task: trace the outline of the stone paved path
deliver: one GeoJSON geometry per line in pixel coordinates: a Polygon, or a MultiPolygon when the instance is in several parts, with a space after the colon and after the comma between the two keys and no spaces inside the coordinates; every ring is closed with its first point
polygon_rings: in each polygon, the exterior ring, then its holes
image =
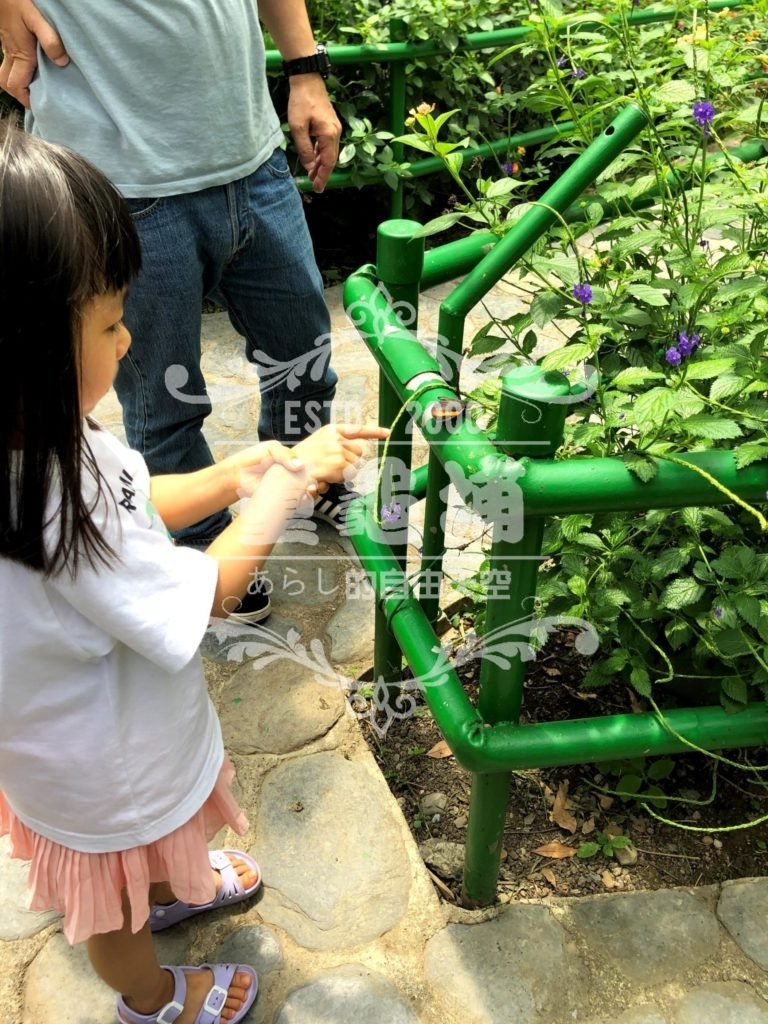
{"type": "MultiPolygon", "coordinates": [[[[338,684],[370,663],[372,655],[372,604],[364,592],[351,593],[346,582],[356,566],[347,542],[322,525],[314,546],[283,540],[273,557],[274,613],[263,629],[212,628],[203,644],[209,681],[238,774],[239,797],[251,820],[251,833],[239,842],[260,860],[266,885],[255,901],[193,919],[157,937],[162,959],[175,964],[228,959],[253,963],[259,972],[262,991],[248,1019],[253,1024],[710,1024],[768,1024],[768,879],[742,880],[702,889],[623,894],[507,905],[487,912],[466,912],[440,904],[405,823],[362,738],[338,684]]],[[[32,914],[24,908],[24,866],[0,856],[0,1024],[106,1024],[115,1020],[112,994],[91,976],[83,948],[69,948],[53,915],[32,914]]],[[[205,362],[215,409],[208,434],[219,456],[250,439],[259,392],[224,314],[205,317],[205,362]]],[[[337,288],[328,292],[334,315],[340,407],[356,420],[360,406],[375,419],[376,377],[374,363],[343,318],[337,288]]],[[[99,412],[103,420],[119,426],[117,405],[109,398],[99,412]]],[[[517,301],[513,292],[499,290],[494,299],[512,312],[517,301]]],[[[472,551],[455,554],[455,571],[469,571],[472,551]]],[[[459,520],[458,534],[473,526],[459,520]]]]}

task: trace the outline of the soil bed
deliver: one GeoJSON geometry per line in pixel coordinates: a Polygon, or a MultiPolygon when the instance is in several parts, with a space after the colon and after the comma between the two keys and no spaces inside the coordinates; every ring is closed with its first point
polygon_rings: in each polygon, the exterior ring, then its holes
{"type": "MultiPolygon", "coordinates": [[[[763,875],[768,865],[768,822],[721,833],[715,830],[749,822],[768,814],[767,776],[714,762],[712,758],[693,753],[666,759],[656,758],[634,765],[589,765],[520,771],[513,774],[497,897],[502,902],[548,895],[577,896],[609,891],[653,890],[673,886],[694,886],[763,875]],[[654,812],[681,825],[713,830],[709,832],[690,831],[661,822],[635,801],[603,792],[620,788],[620,779],[640,774],[644,791],[655,784],[669,799],[654,812]],[[624,835],[631,846],[603,852],[612,835],[624,835]],[[656,771],[665,777],[654,781],[656,771]]],[[[421,701],[412,717],[394,721],[381,739],[367,723],[364,727],[371,748],[415,836],[442,899],[460,903],[460,860],[466,836],[471,777],[448,752],[426,706],[421,701]],[[458,845],[444,847],[435,840],[458,845]]],[[[633,690],[619,684],[588,693],[579,687],[590,662],[575,651],[570,633],[555,634],[527,669],[523,720],[531,722],[645,711],[633,690]]],[[[768,749],[723,752],[729,759],[745,765],[768,765],[768,749]]],[[[460,673],[470,698],[475,701],[480,661],[466,663],[460,673]]]]}

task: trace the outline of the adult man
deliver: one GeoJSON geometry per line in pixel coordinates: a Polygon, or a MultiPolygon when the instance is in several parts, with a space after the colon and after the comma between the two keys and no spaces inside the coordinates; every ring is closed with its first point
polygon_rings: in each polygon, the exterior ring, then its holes
{"type": "MultiPolygon", "coordinates": [[[[0,0],[0,40],[4,49],[0,85],[27,106],[27,129],[78,151],[110,176],[130,204],[142,244],[143,270],[126,303],[125,321],[133,336],[131,355],[123,362],[116,382],[128,443],[143,452],[152,473],[186,471],[209,465],[213,458],[200,428],[211,407],[200,368],[200,315],[206,296],[227,308],[231,322],[246,339],[246,354],[259,373],[262,398],[258,435],[292,445],[302,438],[297,422],[328,422],[337,377],[330,366],[329,320],[300,198],[281,149],[282,131],[268,91],[260,17],[284,57],[290,88],[288,118],[299,156],[316,191],[322,191],[337,158],[340,126],[326,93],[327,58],[317,50],[303,0],[258,0],[218,0],[37,0],[0,0]],[[311,409],[312,416],[296,417],[296,401],[311,409]],[[289,421],[284,412],[287,401],[293,403],[289,421]]],[[[227,512],[192,526],[180,539],[204,547],[227,525],[227,512]]],[[[243,616],[257,622],[268,610],[267,596],[258,592],[248,596],[243,616]]]]}

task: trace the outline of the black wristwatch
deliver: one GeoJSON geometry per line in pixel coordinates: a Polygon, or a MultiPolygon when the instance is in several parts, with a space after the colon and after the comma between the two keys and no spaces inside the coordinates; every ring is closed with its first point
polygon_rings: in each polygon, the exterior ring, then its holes
{"type": "Polygon", "coordinates": [[[310,73],[319,73],[323,79],[328,79],[331,68],[331,63],[325,46],[319,43],[316,48],[316,53],[310,56],[306,56],[283,62],[283,72],[286,77],[310,73]]]}

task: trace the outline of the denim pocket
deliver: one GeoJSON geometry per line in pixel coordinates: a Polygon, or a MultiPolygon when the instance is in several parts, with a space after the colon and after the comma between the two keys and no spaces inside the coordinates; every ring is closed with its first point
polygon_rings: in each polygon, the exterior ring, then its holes
{"type": "Polygon", "coordinates": [[[134,219],[141,218],[150,214],[162,205],[162,197],[142,197],[140,198],[126,198],[126,202],[134,219]]]}
{"type": "Polygon", "coordinates": [[[271,176],[277,179],[288,179],[292,177],[285,153],[281,148],[276,148],[262,166],[268,171],[271,176]]]}

